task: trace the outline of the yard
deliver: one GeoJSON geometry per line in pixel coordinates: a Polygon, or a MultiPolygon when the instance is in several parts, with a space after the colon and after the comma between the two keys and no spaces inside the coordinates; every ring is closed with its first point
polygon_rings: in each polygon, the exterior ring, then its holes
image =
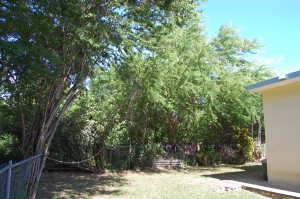
{"type": "Polygon", "coordinates": [[[93,199],[108,198],[145,198],[149,199],[154,198],[181,198],[179,199],[203,198],[267,198],[234,186],[223,180],[235,178],[237,176],[256,175],[261,168],[258,164],[245,165],[247,166],[213,167],[198,167],[179,170],[160,170],[138,171],[127,171],[115,173],[110,172],[103,174],[80,173],[68,172],[51,172],[43,174],[37,197],[38,199],[59,198],[89,198],[93,199]]]}

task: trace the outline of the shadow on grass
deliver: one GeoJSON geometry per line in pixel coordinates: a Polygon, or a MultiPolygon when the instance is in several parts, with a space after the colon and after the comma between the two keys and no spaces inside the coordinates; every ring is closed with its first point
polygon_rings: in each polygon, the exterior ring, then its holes
{"type": "Polygon", "coordinates": [[[299,193],[299,189],[293,187],[289,187],[282,185],[277,184],[273,184],[263,179],[263,175],[262,166],[260,165],[243,165],[239,166],[231,166],[227,168],[233,168],[233,171],[203,175],[205,177],[209,177],[221,180],[229,181],[233,181],[245,184],[255,185],[265,187],[283,190],[299,193]]]}
{"type": "Polygon", "coordinates": [[[128,183],[123,179],[122,174],[103,174],[101,175],[92,173],[60,172],[52,172],[43,174],[40,185],[39,184],[39,189],[36,199],[63,198],[91,198],[94,196],[99,196],[108,197],[114,195],[121,195],[122,193],[119,188],[124,185],[128,183]]]}
{"type": "Polygon", "coordinates": [[[258,171],[262,171],[262,165],[242,165],[238,166],[232,166],[232,168],[244,170],[245,172],[258,171]]]}
{"type": "Polygon", "coordinates": [[[237,181],[238,182],[252,184],[260,185],[264,185],[268,182],[264,180],[263,179],[262,166],[260,165],[242,165],[240,166],[231,166],[227,168],[233,168],[233,171],[229,171],[221,173],[219,173],[204,175],[206,177],[210,177],[215,178],[221,180],[237,181]]]}
{"type": "Polygon", "coordinates": [[[135,173],[145,173],[150,175],[153,174],[169,174],[178,172],[201,173],[212,172],[214,173],[219,172],[223,173],[228,171],[227,170],[243,171],[247,172],[256,171],[262,171],[262,166],[260,165],[255,164],[253,165],[247,165],[227,166],[200,166],[189,166],[182,168],[148,168],[132,170],[111,171],[108,172],[113,172],[121,174],[124,174],[128,172],[135,173]]]}
{"type": "Polygon", "coordinates": [[[138,170],[132,170],[129,172],[136,173],[144,173],[148,175],[155,174],[164,174],[181,173],[187,173],[185,172],[191,173],[195,173],[208,172],[208,171],[212,172],[218,170],[218,168],[216,167],[202,167],[194,166],[196,167],[192,167],[176,168],[149,168],[138,170]]]}

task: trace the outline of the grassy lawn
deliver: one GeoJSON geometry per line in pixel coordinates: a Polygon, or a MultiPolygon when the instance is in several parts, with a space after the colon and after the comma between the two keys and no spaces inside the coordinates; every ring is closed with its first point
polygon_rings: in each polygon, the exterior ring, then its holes
{"type": "Polygon", "coordinates": [[[175,198],[181,199],[202,198],[265,198],[265,197],[240,189],[226,191],[221,187],[224,187],[224,182],[217,178],[216,176],[230,175],[235,173],[248,172],[257,169],[257,166],[238,167],[202,167],[190,168],[182,170],[142,171],[128,171],[117,173],[96,174],[84,173],[63,172],[49,173],[44,174],[42,178],[37,197],[38,199],[61,198],[89,198],[93,199],[108,198],[118,198],[122,199],[131,198],[148,198],[146,199],[175,198]]]}

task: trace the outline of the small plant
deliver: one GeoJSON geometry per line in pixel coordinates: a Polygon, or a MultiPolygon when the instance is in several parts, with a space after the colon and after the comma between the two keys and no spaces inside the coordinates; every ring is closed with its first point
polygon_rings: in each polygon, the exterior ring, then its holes
{"type": "Polygon", "coordinates": [[[253,140],[250,136],[247,128],[241,128],[243,129],[238,128],[238,134],[234,136],[235,142],[236,140],[236,145],[238,149],[238,157],[240,162],[238,163],[244,163],[247,161],[248,161],[252,160],[253,156],[254,144],[253,140]]]}
{"type": "Polygon", "coordinates": [[[211,145],[206,148],[208,149],[201,150],[196,154],[198,163],[202,165],[206,165],[204,166],[216,164],[218,161],[217,151],[215,150],[214,145],[211,145]]]}
{"type": "Polygon", "coordinates": [[[265,144],[261,144],[259,145],[255,145],[253,155],[253,160],[256,161],[260,161],[264,158],[265,158],[266,151],[265,147],[266,149],[266,145],[265,144]]]}
{"type": "Polygon", "coordinates": [[[238,160],[237,154],[238,152],[239,151],[232,146],[230,145],[224,145],[220,147],[218,151],[218,159],[219,159],[221,163],[230,164],[237,164],[238,160]]]}

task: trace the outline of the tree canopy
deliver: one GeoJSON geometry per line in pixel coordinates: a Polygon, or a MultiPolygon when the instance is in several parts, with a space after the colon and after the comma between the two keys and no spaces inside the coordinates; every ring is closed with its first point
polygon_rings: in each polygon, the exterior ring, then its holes
{"type": "Polygon", "coordinates": [[[123,53],[135,50],[145,50],[139,42],[143,39],[150,38],[153,33],[164,27],[172,28],[174,20],[177,26],[184,26],[188,18],[196,15],[195,7],[197,6],[197,1],[170,1],[166,0],[150,1],[139,1],[73,0],[25,1],[1,0],[0,31],[0,65],[1,99],[10,104],[11,113],[18,122],[15,131],[20,133],[20,150],[25,158],[35,154],[47,152],[50,144],[60,120],[79,94],[82,89],[86,87],[86,81],[92,74],[95,67],[99,67],[106,71],[112,61],[117,65],[123,62],[123,53]]]}
{"type": "MultiPolygon", "coordinates": [[[[67,160],[79,160],[83,157],[96,156],[94,161],[99,170],[104,169],[102,155],[97,153],[100,147],[124,144],[152,145],[166,143],[200,143],[210,145],[221,143],[233,143],[237,140],[245,140],[246,130],[250,125],[262,123],[262,106],[260,97],[245,90],[246,85],[268,78],[272,72],[265,67],[250,60],[248,54],[254,54],[262,45],[255,40],[250,40],[241,36],[235,28],[230,26],[222,26],[215,37],[209,38],[201,21],[201,15],[196,10],[200,2],[187,0],[179,1],[160,0],[154,1],[59,0],[41,1],[24,1],[2,0],[0,20],[0,83],[0,133],[7,141],[0,142],[0,151],[18,138],[20,152],[24,158],[38,153],[47,153],[50,146],[53,156],[67,160]]],[[[34,180],[30,188],[36,190],[38,180],[34,180]]],[[[242,151],[245,146],[239,145],[242,151]]]]}
{"type": "MultiPolygon", "coordinates": [[[[89,88],[67,115],[58,131],[58,135],[68,135],[71,144],[73,126],[64,127],[65,122],[82,125],[75,131],[84,136],[93,136],[93,145],[97,148],[131,144],[145,146],[168,143],[186,144],[191,143],[195,144],[200,143],[205,145],[234,144],[241,133],[252,125],[260,126],[262,122],[262,103],[260,97],[245,90],[246,85],[268,78],[272,74],[265,66],[257,65],[247,58],[247,54],[254,53],[261,46],[254,40],[248,40],[239,35],[237,30],[232,27],[226,26],[221,27],[219,34],[213,38],[208,38],[199,20],[195,18],[190,20],[183,26],[174,25],[172,29],[161,29],[151,36],[152,40],[148,38],[140,41],[141,48],[149,50],[138,51],[134,49],[123,53],[123,61],[112,64],[110,68],[106,70],[97,69],[89,84],[89,88]],[[230,62],[228,57],[232,57],[234,61],[230,62]],[[222,53],[224,48],[228,53],[222,53]]],[[[62,141],[58,138],[54,140],[53,151],[58,154],[58,144],[62,141]]],[[[241,135],[243,140],[245,133],[241,135]]],[[[66,159],[69,154],[65,154],[66,159]]]]}
{"type": "Polygon", "coordinates": [[[168,25],[169,18],[177,18],[175,23],[184,24],[184,19],[196,14],[193,10],[194,5],[187,2],[151,1],[147,2],[141,1],[54,1],[1,1],[1,30],[0,34],[1,56],[1,78],[2,90],[15,102],[21,125],[21,151],[26,156],[41,152],[49,145],[59,121],[79,93],[85,82],[86,78],[90,76],[93,70],[97,66],[104,68],[113,60],[122,60],[122,51],[127,51],[133,48],[139,49],[139,38],[146,37],[155,30],[168,25]]]}

